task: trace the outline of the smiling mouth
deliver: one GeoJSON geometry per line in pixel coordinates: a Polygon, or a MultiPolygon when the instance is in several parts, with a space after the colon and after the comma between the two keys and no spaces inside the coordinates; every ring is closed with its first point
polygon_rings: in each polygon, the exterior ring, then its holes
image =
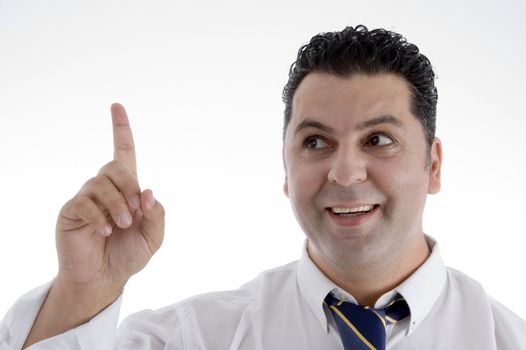
{"type": "Polygon", "coordinates": [[[326,208],[334,215],[347,217],[358,216],[363,215],[380,206],[377,204],[373,205],[365,205],[357,207],[350,208],[340,207],[334,207],[326,208]]]}

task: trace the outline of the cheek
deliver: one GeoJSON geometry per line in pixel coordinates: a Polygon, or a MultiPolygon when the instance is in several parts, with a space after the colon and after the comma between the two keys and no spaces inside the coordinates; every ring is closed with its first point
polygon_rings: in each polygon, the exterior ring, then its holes
{"type": "Polygon", "coordinates": [[[389,210],[388,212],[399,219],[400,212],[406,213],[408,218],[413,217],[417,218],[419,213],[423,210],[427,194],[427,190],[428,174],[424,171],[423,164],[419,170],[414,163],[410,164],[404,164],[399,162],[388,168],[389,170],[385,169],[377,182],[382,192],[387,196],[388,202],[395,205],[388,206],[389,210]]]}
{"type": "Polygon", "coordinates": [[[307,205],[312,201],[313,201],[316,195],[324,185],[326,182],[327,177],[321,166],[308,166],[304,164],[290,164],[287,173],[289,198],[298,205],[307,205]]]}

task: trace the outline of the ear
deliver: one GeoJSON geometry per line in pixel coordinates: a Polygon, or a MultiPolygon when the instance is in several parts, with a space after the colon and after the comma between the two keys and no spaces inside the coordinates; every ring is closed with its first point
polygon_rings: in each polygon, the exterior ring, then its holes
{"type": "Polygon", "coordinates": [[[284,168],[285,176],[283,188],[284,194],[288,197],[289,197],[288,180],[287,172],[287,168],[285,160],[285,140],[283,141],[282,152],[282,159],[284,168]]]}
{"type": "Polygon", "coordinates": [[[431,162],[429,168],[429,179],[428,194],[434,194],[438,193],[441,187],[441,175],[442,153],[442,147],[441,142],[439,138],[435,137],[432,144],[431,148],[430,157],[431,162]]]}

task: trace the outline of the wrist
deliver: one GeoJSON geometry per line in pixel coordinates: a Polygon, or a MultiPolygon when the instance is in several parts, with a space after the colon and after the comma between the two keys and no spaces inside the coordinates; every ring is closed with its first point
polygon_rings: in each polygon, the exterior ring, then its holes
{"type": "Polygon", "coordinates": [[[59,276],[57,276],[35,320],[32,328],[27,338],[23,348],[25,348],[39,341],[65,332],[88,322],[107,307],[117,300],[123,290],[124,284],[86,284],[71,283],[59,276]]]}
{"type": "Polygon", "coordinates": [[[103,281],[85,282],[81,283],[76,281],[73,281],[60,274],[55,279],[48,295],[48,299],[55,299],[67,304],[75,305],[82,308],[88,309],[93,312],[97,311],[97,313],[115,301],[122,293],[126,283],[126,281],[103,281]]]}

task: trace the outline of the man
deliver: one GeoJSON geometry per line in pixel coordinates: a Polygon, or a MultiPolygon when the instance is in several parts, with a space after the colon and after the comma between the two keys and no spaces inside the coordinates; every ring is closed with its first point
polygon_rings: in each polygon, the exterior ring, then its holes
{"type": "Polygon", "coordinates": [[[141,190],[138,184],[133,139],[124,109],[119,105],[112,105],[115,157],[62,208],[57,225],[59,272],[52,285],[42,287],[21,298],[7,316],[0,329],[1,349],[188,349],[526,349],[526,323],[487,295],[479,284],[460,272],[444,267],[436,241],[423,233],[422,218],[427,194],[439,192],[442,155],[441,141],[434,136],[437,95],[430,61],[397,33],[359,27],[317,35],[300,50],[284,91],[285,112],[283,156],[286,173],[284,191],[290,199],[294,213],[307,238],[301,260],[263,273],[238,290],[197,296],[156,311],[143,311],[126,319],[115,334],[121,292],[130,276],[142,269],[162,243],[165,213],[150,190],[141,190]]]}

